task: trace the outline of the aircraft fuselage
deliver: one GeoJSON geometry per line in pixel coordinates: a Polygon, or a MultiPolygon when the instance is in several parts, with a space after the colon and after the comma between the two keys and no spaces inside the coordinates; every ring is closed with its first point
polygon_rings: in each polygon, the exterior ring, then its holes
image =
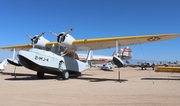
{"type": "Polygon", "coordinates": [[[60,56],[52,52],[33,48],[28,51],[21,50],[18,55],[20,63],[25,67],[32,70],[39,72],[47,73],[52,74],[58,75],[64,71],[66,70],[67,71],[68,69],[68,72],[81,72],[86,70],[90,68],[90,66],[88,64],[75,59],[67,56],[60,56]]]}

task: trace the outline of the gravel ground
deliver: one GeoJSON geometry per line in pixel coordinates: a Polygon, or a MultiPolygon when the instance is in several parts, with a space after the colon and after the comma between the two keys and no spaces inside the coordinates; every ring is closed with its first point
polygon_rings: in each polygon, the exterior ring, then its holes
{"type": "Polygon", "coordinates": [[[71,78],[68,80],[57,79],[57,76],[46,74],[44,79],[36,79],[36,72],[27,69],[23,67],[16,67],[16,75],[13,74],[15,66],[9,65],[6,68],[6,70],[0,73],[0,106],[55,106],[59,105],[64,106],[87,106],[120,106],[118,105],[127,106],[180,106],[180,73],[160,73],[154,72],[150,67],[146,71],[139,68],[133,68],[129,67],[118,69],[119,68],[114,68],[110,70],[103,71],[98,68],[91,68],[90,70],[84,71],[80,77],[76,78],[71,78]],[[120,71],[120,80],[119,82],[118,75],[120,71]]]}

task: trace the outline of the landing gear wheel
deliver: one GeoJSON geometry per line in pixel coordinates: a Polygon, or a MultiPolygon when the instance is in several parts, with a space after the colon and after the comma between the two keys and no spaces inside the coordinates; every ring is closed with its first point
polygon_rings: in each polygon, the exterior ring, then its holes
{"type": "Polygon", "coordinates": [[[38,79],[42,79],[44,77],[44,73],[42,72],[37,72],[37,75],[38,79]]]}
{"type": "Polygon", "coordinates": [[[62,76],[63,80],[68,80],[69,76],[69,72],[65,70],[65,71],[62,72],[62,76]]]}

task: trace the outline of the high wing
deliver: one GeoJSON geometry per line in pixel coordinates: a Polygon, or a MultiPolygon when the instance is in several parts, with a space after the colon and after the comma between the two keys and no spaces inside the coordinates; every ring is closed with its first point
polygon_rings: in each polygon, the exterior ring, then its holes
{"type": "MultiPolygon", "coordinates": [[[[135,36],[118,37],[104,38],[87,39],[78,40],[74,40],[72,43],[72,46],[68,48],[75,50],[96,50],[108,48],[112,48],[116,47],[116,41],[117,41],[119,46],[128,46],[138,44],[147,43],[151,42],[167,40],[175,38],[180,36],[180,34],[157,34],[157,35],[135,36]]],[[[46,46],[58,45],[58,43],[56,42],[48,42],[50,43],[46,43],[46,46]]]]}
{"type": "MultiPolygon", "coordinates": [[[[102,38],[86,39],[76,40],[71,36],[68,34],[61,43],[55,42],[49,42],[48,40],[44,40],[44,38],[39,40],[38,41],[35,46],[36,47],[40,49],[51,50],[51,49],[53,46],[53,44],[56,48],[57,50],[58,45],[59,45],[66,48],[70,50],[78,51],[79,50],[97,50],[101,49],[112,48],[116,47],[116,42],[118,42],[118,45],[121,46],[131,46],[131,45],[147,43],[159,41],[168,40],[175,38],[180,36],[180,34],[165,34],[149,35],[133,36],[115,37],[106,38],[102,38]]],[[[24,44],[22,45],[12,46],[0,47],[0,50],[13,50],[15,47],[16,51],[23,50],[28,50],[34,46],[31,44],[24,44]]]]}
{"type": "Polygon", "coordinates": [[[43,36],[45,32],[40,33],[42,34],[36,35],[32,37],[30,35],[26,34],[27,37],[30,38],[31,42],[31,44],[25,44],[17,45],[13,46],[15,45],[12,46],[0,47],[0,50],[11,50],[15,49],[16,51],[25,50],[29,50],[31,48],[35,48],[33,47],[37,48],[44,49],[44,47],[45,43],[50,42],[45,38],[43,36]]]}
{"type": "Polygon", "coordinates": [[[32,48],[32,44],[22,44],[22,45],[8,46],[4,47],[0,47],[0,50],[8,50],[13,51],[11,50],[16,49],[16,51],[23,50],[30,50],[28,49],[32,48]]]}

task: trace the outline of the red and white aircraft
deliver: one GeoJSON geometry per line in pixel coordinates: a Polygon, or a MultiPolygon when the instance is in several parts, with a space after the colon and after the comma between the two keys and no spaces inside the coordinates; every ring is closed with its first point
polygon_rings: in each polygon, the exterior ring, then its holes
{"type": "MultiPolygon", "coordinates": [[[[114,52],[112,55],[112,56],[99,55],[93,54],[92,53],[92,58],[91,59],[93,60],[90,60],[92,64],[100,64],[109,62],[113,62],[113,56],[116,55],[121,59],[124,60],[128,61],[129,60],[132,58],[132,51],[131,50],[128,46],[123,49],[120,49],[118,53],[114,52]]],[[[87,54],[79,53],[77,53],[77,54],[79,58],[79,60],[84,61],[86,61],[87,57],[87,54]]]]}

